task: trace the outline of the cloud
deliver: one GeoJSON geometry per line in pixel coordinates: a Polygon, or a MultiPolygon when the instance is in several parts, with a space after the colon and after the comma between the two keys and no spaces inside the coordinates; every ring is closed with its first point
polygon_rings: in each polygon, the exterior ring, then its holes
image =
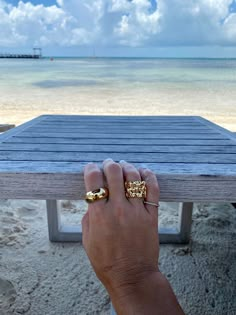
{"type": "Polygon", "coordinates": [[[92,39],[92,34],[86,31],[87,30],[79,26],[79,22],[75,17],[56,5],[47,7],[43,5],[34,5],[29,2],[25,3],[20,1],[17,6],[12,6],[1,0],[0,5],[0,46],[12,47],[17,46],[32,45],[39,45],[43,46],[52,45],[71,46],[69,45],[88,44],[92,39]]]}
{"type": "Polygon", "coordinates": [[[117,24],[113,26],[114,37],[118,39],[119,42],[125,45],[129,45],[133,46],[140,45],[151,38],[156,35],[160,32],[160,27],[161,15],[159,10],[151,11],[152,5],[150,1],[146,0],[142,0],[124,1],[112,0],[113,4],[110,11],[120,12],[120,19],[117,24]]]}
{"type": "Polygon", "coordinates": [[[0,0],[0,47],[9,47],[30,46],[39,45],[43,47],[56,45],[61,46],[97,45],[112,46],[162,46],[221,45],[229,45],[236,46],[236,6],[235,1],[229,0],[105,0],[57,0],[54,6],[35,5],[30,2],[19,1],[17,6],[10,5],[5,0],[0,0]]]}

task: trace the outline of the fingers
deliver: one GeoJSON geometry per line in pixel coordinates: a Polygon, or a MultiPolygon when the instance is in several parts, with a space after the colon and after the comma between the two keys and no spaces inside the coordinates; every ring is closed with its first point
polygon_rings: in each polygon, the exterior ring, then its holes
{"type": "MultiPolygon", "coordinates": [[[[139,171],[131,164],[124,161],[120,161],[120,164],[122,168],[124,177],[124,181],[140,181],[141,179],[141,177],[139,171]]],[[[139,198],[131,198],[127,199],[133,204],[136,205],[140,204],[142,200],[139,198]]]]}
{"type": "Polygon", "coordinates": [[[121,166],[117,163],[115,163],[112,159],[108,159],[103,162],[103,167],[104,175],[105,175],[109,190],[109,200],[114,201],[120,202],[125,200],[125,196],[124,181],[123,174],[121,166]]]}
{"type": "MultiPolygon", "coordinates": [[[[142,179],[143,180],[146,182],[147,192],[146,201],[151,202],[158,204],[159,200],[159,187],[158,182],[156,176],[151,170],[147,169],[139,169],[142,179]]],[[[158,209],[156,206],[150,205],[145,204],[145,206],[148,211],[148,212],[153,214],[158,215],[158,209]]]]}
{"type": "MultiPolygon", "coordinates": [[[[104,181],[103,174],[97,165],[93,163],[90,163],[85,166],[84,171],[84,175],[85,187],[87,192],[90,191],[100,188],[104,187],[104,181]]],[[[90,204],[88,210],[84,216],[81,222],[82,226],[82,235],[83,241],[82,239],[84,246],[87,242],[89,233],[89,227],[90,219],[93,221],[99,211],[100,210],[93,205],[95,204],[90,204]]],[[[95,202],[103,205],[106,203],[106,199],[101,200],[95,202]]]]}

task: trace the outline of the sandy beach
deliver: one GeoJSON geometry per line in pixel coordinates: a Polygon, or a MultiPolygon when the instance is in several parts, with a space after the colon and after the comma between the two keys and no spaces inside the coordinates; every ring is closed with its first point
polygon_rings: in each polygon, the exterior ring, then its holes
{"type": "MultiPolygon", "coordinates": [[[[101,314],[108,315],[110,311],[110,300],[105,290],[94,274],[82,245],[80,244],[50,243],[48,240],[45,201],[18,201],[0,200],[0,209],[0,307],[2,315],[20,314],[33,315],[60,315],[101,314]]],[[[235,263],[236,251],[236,212],[231,204],[195,204],[194,210],[191,242],[188,246],[166,245],[161,245],[160,258],[160,267],[171,283],[186,314],[203,315],[234,315],[236,311],[236,267],[235,263]]],[[[86,208],[83,202],[74,201],[64,202],[61,205],[63,220],[78,225],[86,208]]],[[[175,224],[177,220],[177,204],[171,203],[161,203],[160,214],[160,225],[168,225],[175,224]]]]}
{"type": "Polygon", "coordinates": [[[1,123],[9,123],[18,125],[42,114],[57,114],[104,115],[196,115],[201,116],[214,122],[229,130],[236,132],[236,110],[235,106],[236,90],[227,90],[214,88],[209,91],[196,90],[183,90],[176,88],[169,88],[153,90],[141,86],[130,90],[117,87],[113,89],[104,87],[95,89],[84,88],[82,89],[69,88],[53,90],[42,90],[35,88],[23,92],[19,89],[13,90],[6,90],[0,96],[0,109],[1,123]]]}
{"type": "MultiPolygon", "coordinates": [[[[90,315],[95,314],[108,315],[110,311],[110,301],[107,293],[97,278],[90,265],[82,244],[49,243],[48,237],[45,201],[30,200],[0,200],[0,315],[90,315]]],[[[13,88],[8,85],[2,89],[0,96],[0,123],[20,124],[42,114],[143,115],[198,115],[208,119],[236,133],[236,89],[226,89],[212,86],[209,90],[179,88],[172,86],[149,90],[146,86],[138,85],[133,89],[102,86],[98,88],[83,87],[79,88],[69,87],[58,89],[43,89],[32,86],[30,90],[17,86],[13,88]]],[[[161,245],[160,268],[169,280],[186,314],[193,315],[236,315],[236,209],[230,204],[211,204],[199,203],[194,205],[194,210],[191,240],[189,246],[161,245]]],[[[62,201],[61,205],[63,220],[79,225],[87,206],[81,201],[62,201]]],[[[160,212],[160,225],[171,225],[177,223],[178,205],[173,203],[161,203],[160,212]]]]}

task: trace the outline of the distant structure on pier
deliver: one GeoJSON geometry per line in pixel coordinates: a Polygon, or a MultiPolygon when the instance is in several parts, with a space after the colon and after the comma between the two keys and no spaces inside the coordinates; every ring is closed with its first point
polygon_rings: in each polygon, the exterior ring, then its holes
{"type": "Polygon", "coordinates": [[[37,47],[35,48],[33,48],[33,54],[12,54],[8,53],[0,54],[0,58],[6,58],[23,59],[38,59],[42,58],[42,49],[37,47]]]}

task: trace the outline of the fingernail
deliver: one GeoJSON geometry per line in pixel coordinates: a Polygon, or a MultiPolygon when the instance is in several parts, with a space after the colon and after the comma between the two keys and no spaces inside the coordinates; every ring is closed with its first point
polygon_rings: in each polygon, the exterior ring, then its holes
{"type": "Polygon", "coordinates": [[[109,158],[108,158],[104,160],[104,162],[111,161],[113,161],[113,159],[109,158]]]}
{"type": "Polygon", "coordinates": [[[126,161],[124,160],[120,160],[119,164],[120,163],[126,163],[126,161]]]}

